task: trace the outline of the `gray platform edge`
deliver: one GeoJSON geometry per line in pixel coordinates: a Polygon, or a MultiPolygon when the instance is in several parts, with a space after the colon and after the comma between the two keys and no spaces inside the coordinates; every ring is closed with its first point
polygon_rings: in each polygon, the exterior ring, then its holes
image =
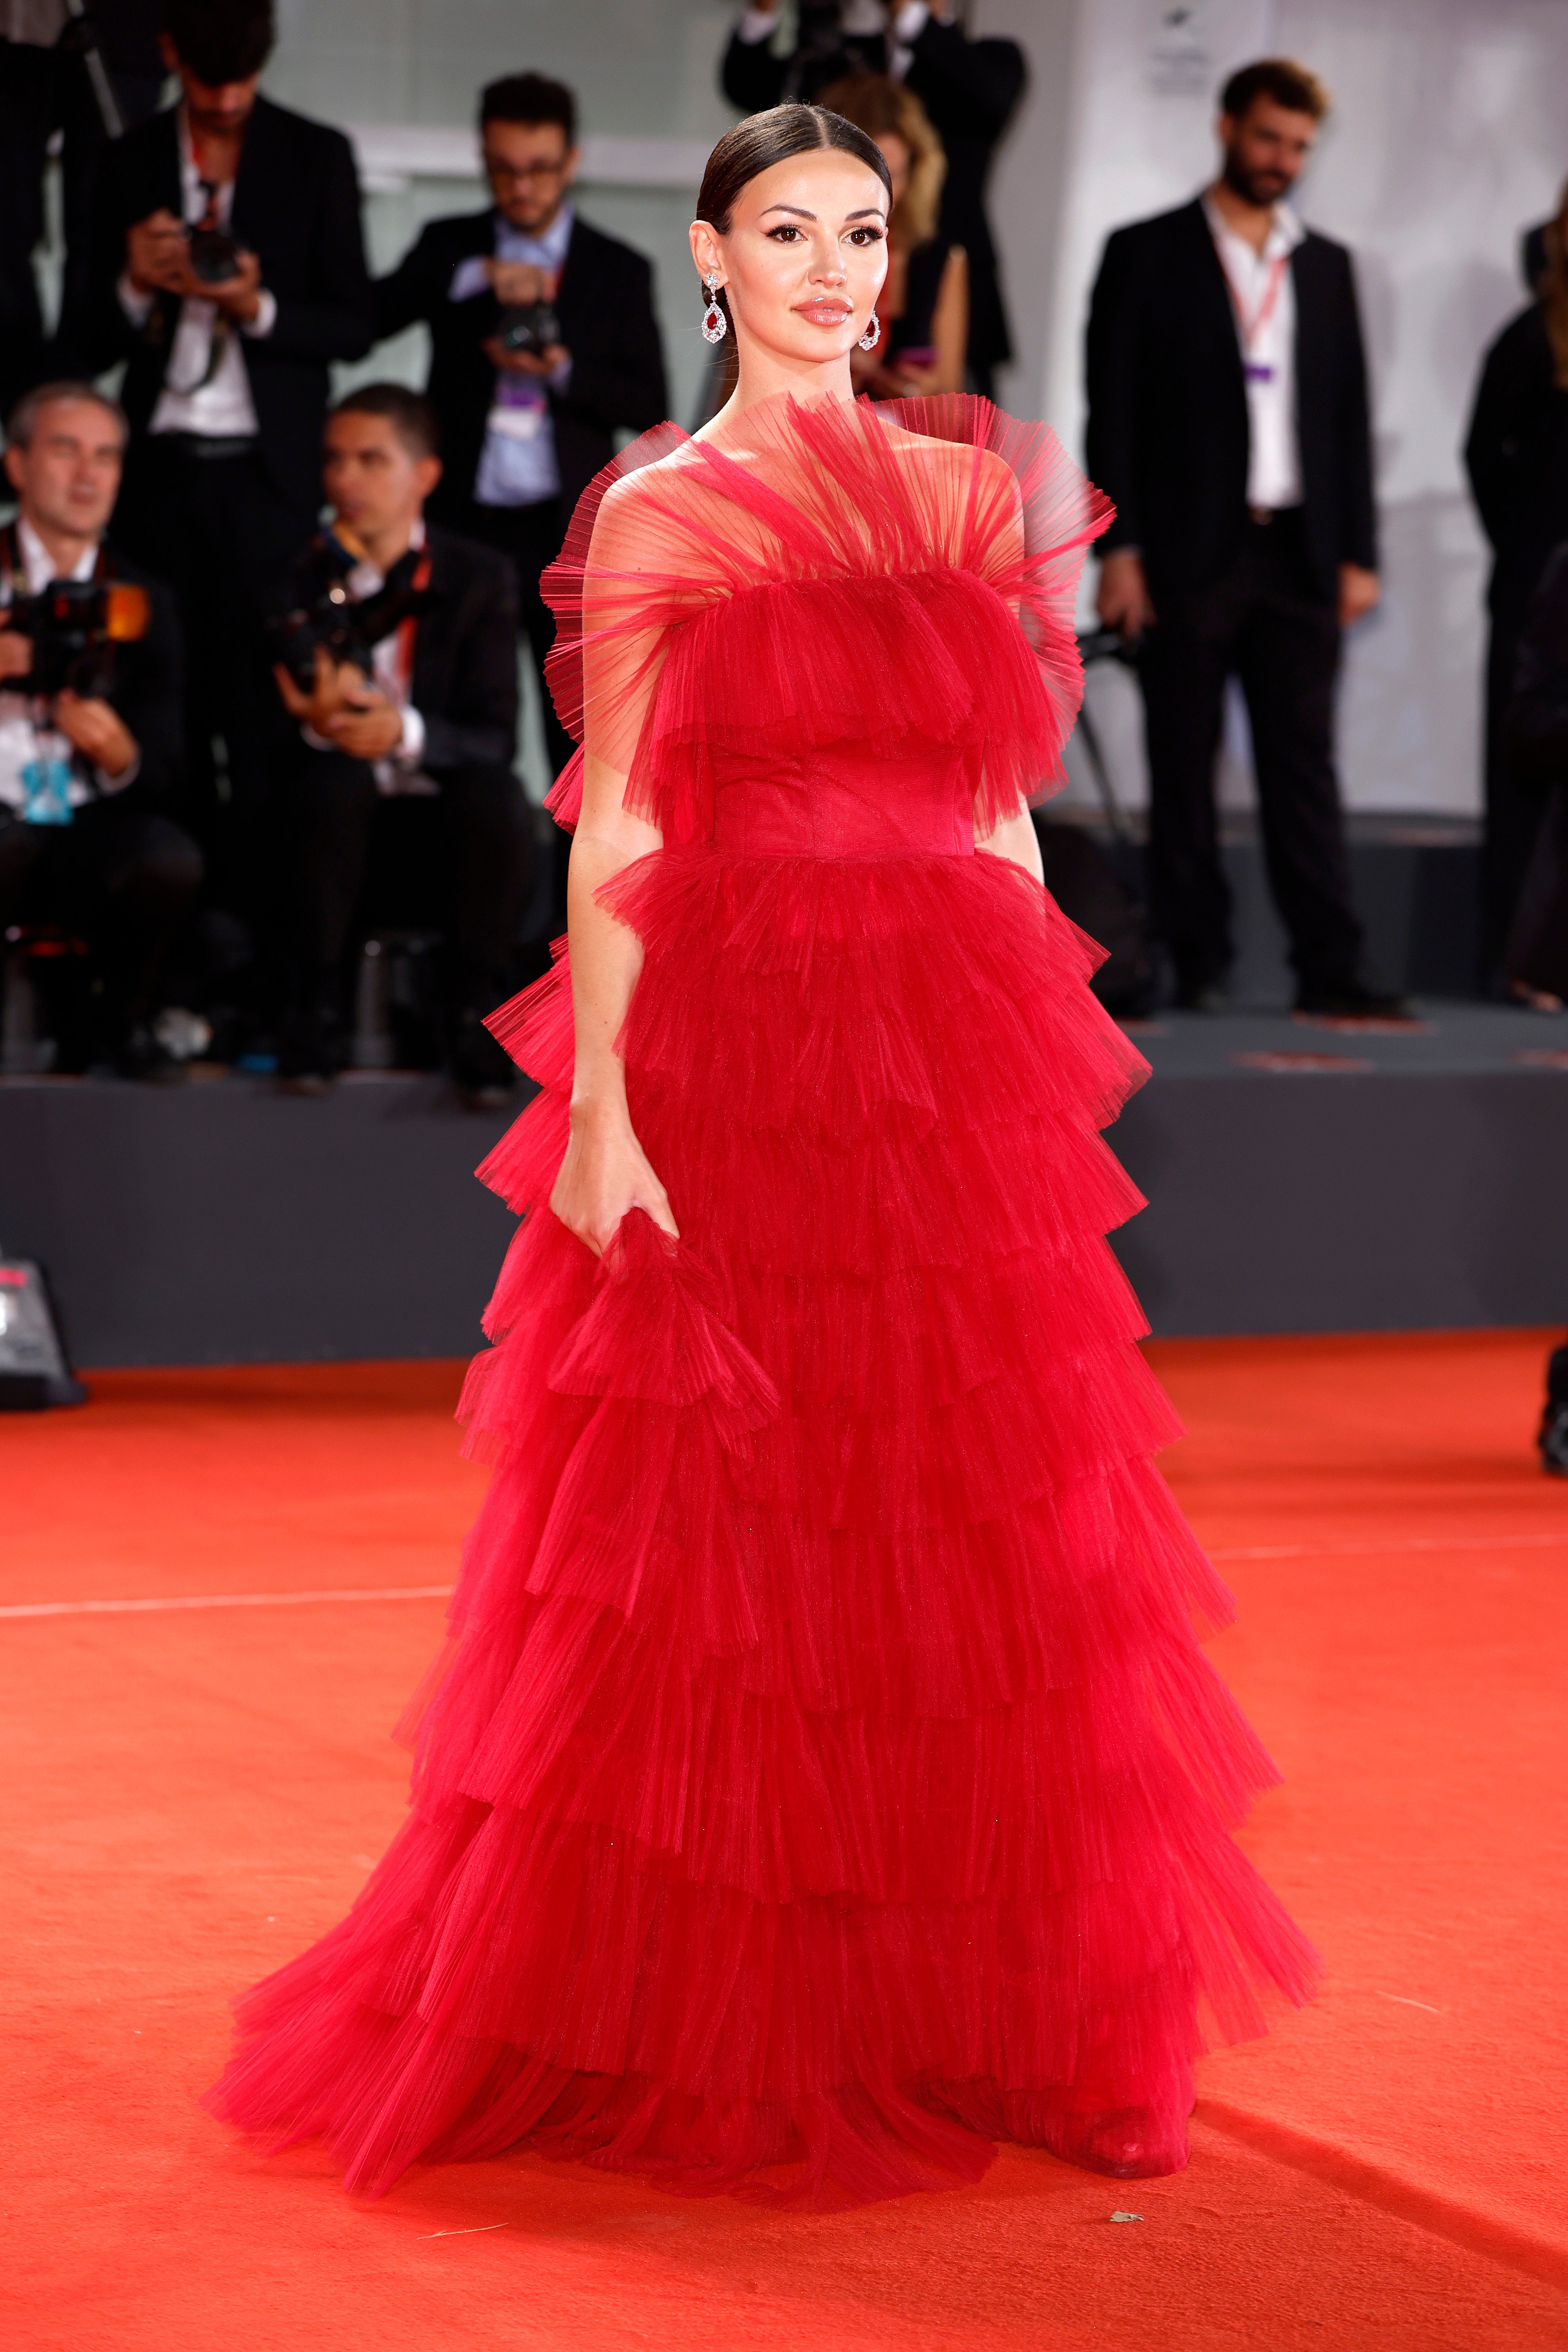
{"type": "MultiPolygon", "coordinates": [[[[105,1083],[0,1083],[0,1245],[45,1264],[77,1362],[86,1368],[466,1355],[483,1343],[479,1322],[515,1223],[471,1172],[507,1121],[465,1114],[439,1079],[398,1076],[344,1084],[326,1101],[290,1101],[262,1082],[232,1079],[166,1094],[105,1083]]],[[[1167,1336],[1456,1328],[1568,1320],[1568,1081],[1560,1074],[1502,1070],[1313,1076],[1163,1076],[1135,1097],[1110,1135],[1114,1150],[1152,1202],[1115,1241],[1155,1333],[1167,1336]]]]}

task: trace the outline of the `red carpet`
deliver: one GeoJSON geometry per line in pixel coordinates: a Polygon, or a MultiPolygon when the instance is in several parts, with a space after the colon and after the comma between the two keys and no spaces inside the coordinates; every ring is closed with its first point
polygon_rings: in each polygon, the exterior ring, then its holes
{"type": "Polygon", "coordinates": [[[479,1486],[449,1426],[458,1368],[412,1364],[99,1375],[88,1411],[0,1423],[6,1912],[5,2342],[68,2352],[445,2352],[445,2347],[898,2347],[898,2352],[1235,2352],[1568,2346],[1563,1738],[1568,1490],[1540,1476],[1531,1446],[1544,1333],[1164,1344],[1152,1351],[1193,1433],[1166,1465],[1243,1604],[1216,1655],[1288,1776],[1249,1831],[1249,1847],[1328,1958],[1325,1996],[1268,2042],[1205,2063],[1191,2168],[1174,2180],[1122,2187],[1012,2150],[976,2189],[808,2219],[678,2200],[532,2158],[416,2175],[380,2205],[350,2202],[311,2151],[261,2164],[196,2106],[226,2046],[226,1998],[337,1917],[401,1814],[405,1759],[387,1732],[440,1637],[440,1599],[363,1596],[447,1584],[479,1486]],[[223,1599],[246,1605],[55,1611],[54,1603],[223,1599]]]}

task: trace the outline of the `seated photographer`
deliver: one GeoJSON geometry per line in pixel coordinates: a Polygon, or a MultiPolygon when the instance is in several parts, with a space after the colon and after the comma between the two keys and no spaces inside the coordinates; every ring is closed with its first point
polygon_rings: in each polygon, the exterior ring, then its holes
{"type": "Polygon", "coordinates": [[[154,805],[176,780],[182,743],[179,636],[171,597],[107,548],[102,535],[119,489],[127,425],[122,411],[85,383],[56,383],[26,394],[9,419],[5,467],[19,511],[0,535],[0,931],[12,925],[61,926],[87,939],[90,982],[57,1040],[56,1069],[79,1071],[106,1055],[123,1076],[157,1079],[183,1076],[184,1068],[160,1047],[149,1027],[160,967],[199,889],[203,866],[197,846],[154,805]]]}
{"type": "Polygon", "coordinates": [[[426,390],[439,422],[447,472],[431,511],[451,529],[502,551],[516,566],[520,615],[540,676],[547,751],[556,774],[574,751],[543,682],[543,662],[554,637],[554,618],[539,593],[539,574],[559,553],[566,524],[587,482],[614,457],[617,430],[643,431],[663,421],[668,410],[650,265],[643,256],[575,215],[569,195],[578,160],[575,98],[563,85],[530,72],[492,82],[481,94],[479,131],[493,204],[479,213],[429,221],[396,270],[374,285],[376,338],[385,339],[421,320],[431,331],[431,363],[426,390]]]}
{"type": "Polygon", "coordinates": [[[515,1069],[482,1024],[510,990],[515,933],[531,886],[534,835],[513,762],[518,713],[516,589],[504,557],[424,522],[424,503],[441,476],[436,422],[426,401],[400,384],[370,384],[344,396],[326,420],[322,481],[333,524],[301,553],[289,578],[289,604],[273,623],[279,694],[300,728],[299,757],[286,785],[289,877],[294,924],[293,1003],[279,1047],[279,1076],[298,1089],[326,1087],[342,1065],[342,1017],[356,919],[373,857],[396,860],[417,890],[437,871],[428,908],[446,930],[444,989],[451,1069],[465,1097],[481,1105],[502,1098],[515,1069]]]}

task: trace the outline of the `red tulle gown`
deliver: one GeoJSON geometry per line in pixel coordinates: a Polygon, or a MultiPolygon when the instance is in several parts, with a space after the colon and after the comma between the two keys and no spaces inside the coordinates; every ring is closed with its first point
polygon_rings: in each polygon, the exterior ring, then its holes
{"type": "MultiPolygon", "coordinates": [[[[238,2048],[211,2102],[273,2145],[320,2135],[359,2189],[384,2190],[414,2161],[489,2157],[521,2142],[685,2189],[812,2201],[868,2199],[978,2176],[1004,2137],[1129,2174],[1178,2166],[1204,2042],[1260,2031],[1259,1992],[1309,1990],[1313,1957],[1228,1832],[1272,1769],[1194,1641],[1230,1604],[1150,1461],[1177,1424],[1135,1347],[1143,1322],[1103,1235],[1141,1204],[1097,1133],[1145,1069],[1085,984],[1098,956],[1025,871],[973,844],[1054,776],[1081,688],[1070,612],[1084,551],[1109,514],[1046,430],[961,398],[880,406],[775,399],[701,442],[668,425],[630,447],[586,493],[547,588],[562,624],[552,675],[561,712],[664,839],[605,894],[646,953],[623,1039],[630,1114],[680,1225],[676,1245],[637,1212],[599,1262],[547,1210],[565,1142],[574,1038],[565,961],[491,1024],[543,1089],[480,1171],[521,1214],[463,1403],[494,1479],[466,1549],[448,1649],[419,1720],[411,1815],[346,1920],[243,2000],[238,2048]]],[[[579,761],[556,794],[569,822],[579,761]]]]}

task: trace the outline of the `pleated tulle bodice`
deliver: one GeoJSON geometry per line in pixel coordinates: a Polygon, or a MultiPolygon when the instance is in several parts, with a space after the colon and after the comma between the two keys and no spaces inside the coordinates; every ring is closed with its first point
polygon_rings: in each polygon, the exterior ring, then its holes
{"type": "Polygon", "coordinates": [[[960,752],[940,746],[890,762],[885,747],[841,743],[774,757],[731,755],[715,764],[711,845],[721,853],[743,857],[803,856],[830,858],[909,855],[968,856],[974,848],[973,800],[967,764],[960,752]]]}
{"type": "Polygon", "coordinates": [[[713,847],[733,855],[837,856],[897,854],[972,854],[975,805],[987,733],[986,687],[996,664],[980,657],[988,642],[1010,646],[1030,698],[1038,692],[1035,668],[1006,605],[975,572],[954,565],[896,577],[851,573],[763,584],[719,601],[689,624],[659,683],[665,707],[689,696],[713,717],[706,740],[690,753],[713,847]]]}
{"type": "MultiPolygon", "coordinates": [[[[749,855],[959,854],[1054,781],[1082,678],[1070,620],[1078,565],[1108,510],[1043,425],[1020,425],[977,400],[850,404],[778,398],[756,404],[714,438],[695,439],[668,425],[631,446],[584,496],[561,558],[541,583],[560,624],[549,671],[563,721],[626,779],[626,803],[658,825],[668,847],[711,846],[749,855]]],[[[581,761],[573,762],[550,799],[559,821],[571,826],[581,801],[581,761]]]]}

